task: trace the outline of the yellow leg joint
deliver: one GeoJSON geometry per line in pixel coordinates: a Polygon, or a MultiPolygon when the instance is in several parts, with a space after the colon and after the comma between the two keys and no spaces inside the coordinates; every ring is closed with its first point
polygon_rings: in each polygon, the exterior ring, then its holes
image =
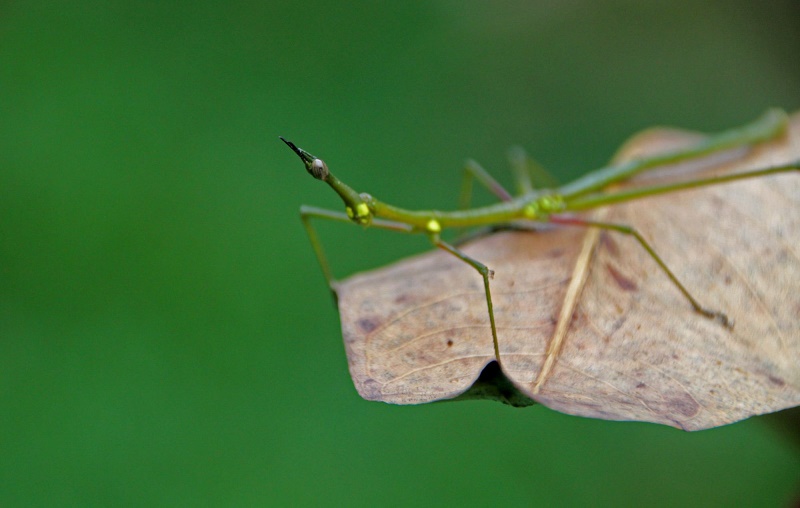
{"type": "Polygon", "coordinates": [[[442,230],[441,224],[435,219],[430,219],[425,226],[427,231],[431,233],[440,233],[442,230]]]}

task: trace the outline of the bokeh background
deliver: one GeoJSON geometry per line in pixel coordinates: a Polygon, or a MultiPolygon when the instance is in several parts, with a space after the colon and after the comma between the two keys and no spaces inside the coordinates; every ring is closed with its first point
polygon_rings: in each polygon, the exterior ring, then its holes
{"type": "MultiPolygon", "coordinates": [[[[399,408],[360,400],[349,380],[337,316],[297,214],[302,203],[339,209],[340,203],[327,187],[309,178],[294,155],[276,137],[282,134],[325,159],[339,176],[359,189],[405,207],[450,207],[456,204],[463,159],[473,157],[507,183],[505,150],[520,143],[564,181],[602,165],[627,136],[649,125],[666,124],[711,131],[742,124],[771,106],[800,109],[800,11],[797,2],[701,1],[653,2],[572,0],[487,2],[456,0],[429,2],[130,2],[0,2],[0,506],[235,506],[516,505],[783,506],[799,500],[800,449],[764,417],[694,434],[648,424],[595,421],[562,415],[541,407],[519,410],[488,402],[445,403],[399,408]]],[[[423,240],[334,224],[320,228],[337,274],[342,276],[430,248],[423,240]]]]}

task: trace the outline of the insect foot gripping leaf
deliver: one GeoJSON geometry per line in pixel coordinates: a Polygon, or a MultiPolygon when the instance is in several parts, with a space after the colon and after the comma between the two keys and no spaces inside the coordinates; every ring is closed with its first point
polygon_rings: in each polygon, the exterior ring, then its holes
{"type": "MultiPolygon", "coordinates": [[[[463,252],[495,270],[492,288],[500,362],[495,355],[482,282],[471,267],[442,251],[425,254],[336,283],[344,337],[350,369],[357,390],[364,398],[399,404],[414,404],[446,399],[485,397],[523,406],[533,400],[561,412],[602,419],[648,421],[696,431],[800,405],[800,173],[789,172],[672,192],[626,202],[597,202],[603,206],[573,217],[579,220],[629,225],[639,232],[698,300],[725,313],[735,324],[731,329],[698,313],[632,235],[593,228],[557,227],[546,230],[494,233],[463,246],[463,252]]],[[[786,164],[800,159],[800,116],[794,115],[786,134],[766,143],[643,172],[614,188],[614,192],[704,179],[786,164]]],[[[629,141],[617,161],[677,150],[704,139],[696,134],[663,129],[648,131],[629,141]]]]}

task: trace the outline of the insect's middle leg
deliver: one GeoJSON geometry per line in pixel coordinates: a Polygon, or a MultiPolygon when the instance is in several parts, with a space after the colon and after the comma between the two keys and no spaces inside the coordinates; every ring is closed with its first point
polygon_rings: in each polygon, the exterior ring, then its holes
{"type": "Polygon", "coordinates": [[[476,269],[483,278],[492,334],[495,357],[498,364],[502,365],[500,357],[500,353],[492,301],[489,280],[494,276],[494,272],[482,263],[472,258],[457,248],[445,242],[436,235],[430,237],[432,243],[437,247],[447,251],[476,269]]]}
{"type": "Polygon", "coordinates": [[[508,153],[508,158],[517,188],[518,194],[525,194],[530,192],[535,189],[554,189],[558,187],[558,182],[542,165],[535,160],[521,147],[516,146],[510,149],[508,153]]]}
{"type": "Polygon", "coordinates": [[[733,321],[728,318],[724,313],[703,307],[699,303],[678,279],[652,247],[636,229],[630,226],[618,224],[593,221],[568,217],[554,216],[550,216],[550,222],[558,224],[573,225],[588,227],[594,227],[602,229],[614,231],[633,237],[646,251],[690,303],[695,311],[708,318],[716,320],[725,327],[731,329],[733,328],[733,321]]]}
{"type": "Polygon", "coordinates": [[[470,159],[465,163],[459,202],[459,209],[465,210],[470,207],[472,192],[472,183],[473,179],[478,180],[482,185],[496,196],[503,201],[509,201],[513,198],[508,191],[498,182],[481,166],[475,161],[470,159]]]}

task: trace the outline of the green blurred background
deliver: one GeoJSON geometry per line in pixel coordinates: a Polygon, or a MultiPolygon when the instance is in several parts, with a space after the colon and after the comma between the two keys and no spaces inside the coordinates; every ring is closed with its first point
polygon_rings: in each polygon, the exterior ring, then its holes
{"type": "MultiPolygon", "coordinates": [[[[565,181],[602,164],[628,135],[657,123],[712,131],[745,123],[770,106],[800,108],[800,9],[797,2],[595,2],[588,0],[495,3],[455,0],[432,2],[2,2],[0,9],[0,506],[521,505],[782,506],[800,496],[800,449],[762,418],[694,434],[648,424],[595,421],[562,415],[541,407],[519,410],[486,401],[399,407],[361,401],[349,380],[337,316],[297,214],[302,203],[339,209],[339,199],[311,177],[276,136],[283,135],[324,158],[342,179],[387,201],[410,207],[450,207],[456,203],[462,160],[473,156],[506,183],[505,149],[520,143],[565,181]]],[[[428,249],[425,241],[337,224],[320,228],[339,276],[428,249]]]]}

